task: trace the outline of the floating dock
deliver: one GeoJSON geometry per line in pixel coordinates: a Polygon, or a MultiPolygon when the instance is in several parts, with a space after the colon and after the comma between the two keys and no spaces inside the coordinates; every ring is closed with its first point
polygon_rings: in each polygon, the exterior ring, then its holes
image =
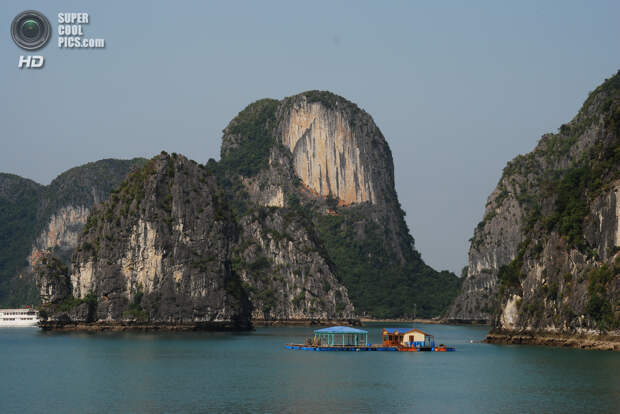
{"type": "Polygon", "coordinates": [[[298,344],[286,344],[284,348],[294,350],[319,351],[347,351],[351,352],[370,351],[397,351],[399,350],[395,347],[371,346],[373,345],[365,346],[341,346],[337,345],[333,346],[306,345],[298,344]]]}
{"type": "Polygon", "coordinates": [[[368,332],[364,330],[342,326],[336,326],[315,330],[313,338],[308,338],[304,344],[297,344],[291,343],[285,344],[285,349],[311,351],[330,351],[365,352],[369,351],[396,352],[451,352],[456,350],[442,344],[435,346],[433,336],[416,329],[384,329],[382,334],[383,340],[383,345],[372,345],[368,343],[368,332]]]}
{"type": "Polygon", "coordinates": [[[328,346],[310,345],[300,344],[285,344],[286,349],[294,350],[315,351],[337,351],[360,352],[372,351],[413,352],[454,352],[456,348],[450,347],[426,347],[412,348],[390,347],[372,345],[364,346],[342,346],[340,345],[328,346]]]}

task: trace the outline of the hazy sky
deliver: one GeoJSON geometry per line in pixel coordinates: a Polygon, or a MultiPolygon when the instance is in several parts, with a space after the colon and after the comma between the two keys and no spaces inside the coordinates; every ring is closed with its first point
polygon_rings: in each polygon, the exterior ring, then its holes
{"type": "Polygon", "coordinates": [[[530,151],[543,133],[551,132],[572,118],[590,91],[620,68],[620,1],[453,2],[267,1],[232,2],[136,1],[3,1],[0,8],[0,94],[0,171],[14,173],[45,184],[67,168],[103,158],[151,157],[165,148],[201,162],[219,157],[221,130],[246,105],[263,97],[280,98],[311,89],[329,90],[350,99],[371,114],[388,141],[394,155],[396,186],[412,234],[424,259],[435,268],[459,271],[466,263],[470,237],[483,212],[486,198],[497,182],[505,163],[516,155],[530,151]],[[11,40],[9,28],[14,15],[28,8],[46,13],[56,31],[58,11],[88,11],[91,21],[85,28],[85,37],[105,38],[105,50],[62,50],[57,47],[57,34],[39,54],[47,59],[43,70],[18,70],[17,64],[21,51],[11,40]]]}

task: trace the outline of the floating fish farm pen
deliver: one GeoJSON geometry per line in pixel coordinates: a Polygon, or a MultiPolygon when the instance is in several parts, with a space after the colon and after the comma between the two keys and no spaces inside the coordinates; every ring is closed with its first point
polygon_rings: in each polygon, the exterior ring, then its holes
{"type": "Polygon", "coordinates": [[[321,346],[367,346],[368,342],[368,332],[364,330],[343,326],[336,326],[327,328],[319,329],[314,331],[314,335],[313,344],[321,346]]]}
{"type": "Polygon", "coordinates": [[[439,352],[454,351],[454,348],[445,347],[443,344],[436,348],[434,342],[434,338],[430,335],[416,329],[410,329],[388,328],[383,330],[383,343],[380,345],[373,345],[368,343],[368,332],[364,330],[345,326],[334,326],[328,328],[318,329],[314,331],[314,336],[306,339],[305,344],[285,344],[285,348],[293,350],[324,351],[402,351],[413,352],[434,351],[439,352]]]}

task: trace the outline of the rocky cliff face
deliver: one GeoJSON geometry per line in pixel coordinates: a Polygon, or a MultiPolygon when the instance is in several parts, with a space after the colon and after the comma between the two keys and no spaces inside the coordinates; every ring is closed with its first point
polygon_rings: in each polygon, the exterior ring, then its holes
{"type": "MultiPolygon", "coordinates": [[[[418,315],[432,316],[444,309],[456,293],[458,281],[454,274],[436,272],[424,264],[414,247],[394,187],[393,161],[387,142],[369,115],[354,104],[329,92],[309,91],[279,101],[264,99],[248,106],[224,130],[221,162],[211,160],[208,166],[218,176],[231,204],[242,217],[258,208],[270,207],[282,209],[281,215],[296,217],[306,224],[305,229],[311,237],[304,236],[299,240],[316,240],[314,249],[322,253],[322,262],[329,264],[335,279],[341,280],[358,312],[376,316],[412,316],[417,305],[418,315]]],[[[327,269],[314,259],[316,269],[327,269]]],[[[279,270],[271,266],[271,273],[278,274],[279,270]]],[[[312,298],[311,294],[304,294],[303,298],[312,298]]],[[[300,283],[291,279],[289,285],[300,283]]],[[[301,297],[296,294],[288,300],[301,297]]]]}
{"type": "Polygon", "coordinates": [[[319,196],[326,197],[330,194],[345,204],[368,202],[373,203],[383,203],[393,184],[387,171],[391,171],[391,156],[383,150],[384,142],[380,132],[369,117],[356,107],[343,100],[336,99],[330,104],[312,100],[312,95],[301,95],[290,99],[285,103],[280,115],[281,142],[292,153],[292,162],[295,173],[307,187],[319,196]]]}
{"type": "Polygon", "coordinates": [[[490,323],[498,305],[498,283],[497,274],[500,267],[507,264],[516,256],[519,244],[523,241],[522,224],[524,220],[524,212],[516,198],[516,186],[513,180],[502,179],[502,183],[491,194],[488,199],[483,220],[475,230],[468,257],[467,272],[462,283],[461,291],[451,306],[447,315],[448,319],[459,322],[490,323]],[[497,206],[499,200],[501,206],[497,206]]]}
{"type": "Polygon", "coordinates": [[[122,323],[168,325],[198,325],[206,327],[246,328],[250,326],[250,317],[262,320],[310,320],[347,319],[355,316],[346,291],[334,275],[331,265],[321,252],[314,233],[298,216],[276,209],[262,207],[236,220],[213,176],[205,168],[179,155],[163,153],[132,174],[111,195],[108,201],[97,207],[89,216],[75,252],[69,272],[70,294],[59,300],[59,272],[46,264],[59,262],[46,252],[39,255],[45,264],[37,267],[38,283],[51,324],[93,321],[105,324],[122,323]]]}
{"type": "Polygon", "coordinates": [[[51,304],[55,304],[60,303],[66,299],[71,293],[71,288],[68,276],[68,267],[49,252],[43,252],[34,267],[34,272],[36,276],[36,281],[39,288],[42,303],[51,304]]]}
{"type": "Polygon", "coordinates": [[[53,252],[67,260],[71,255],[77,244],[78,238],[87,219],[90,212],[90,208],[84,205],[74,206],[71,205],[62,207],[49,218],[47,225],[39,235],[33,244],[31,252],[28,258],[28,262],[30,266],[36,265],[40,256],[46,252],[53,252]]]}
{"type": "Polygon", "coordinates": [[[620,318],[620,240],[618,233],[620,219],[618,193],[620,180],[620,72],[591,93],[576,118],[560,128],[559,133],[544,135],[532,153],[516,158],[507,165],[497,187],[489,197],[483,220],[475,230],[469,254],[468,274],[464,281],[462,290],[449,311],[448,318],[459,320],[487,320],[500,330],[557,333],[575,332],[586,333],[614,332],[618,329],[620,318]]]}
{"type": "Polygon", "coordinates": [[[0,263],[0,304],[7,306],[20,306],[24,304],[37,304],[39,300],[32,271],[40,259],[52,253],[67,265],[77,244],[78,237],[85,223],[92,206],[105,200],[112,189],[118,185],[132,168],[143,164],[145,160],[137,158],[130,160],[106,159],[71,169],[58,176],[49,186],[42,186],[19,177],[2,174],[0,178],[0,186],[6,190],[0,198],[10,204],[3,210],[8,214],[0,218],[0,234],[7,237],[6,250],[7,264],[0,263]],[[13,232],[19,227],[19,232],[13,232]]]}
{"type": "Polygon", "coordinates": [[[203,167],[181,156],[162,153],[143,168],[133,173],[111,195],[110,199],[90,215],[76,252],[73,257],[70,275],[73,297],[84,300],[90,295],[96,298],[96,320],[107,322],[129,321],[171,324],[194,324],[217,327],[246,328],[250,326],[250,313],[247,297],[239,279],[232,269],[229,257],[231,245],[237,238],[236,223],[217,188],[214,178],[208,175],[203,167]]]}
{"type": "Polygon", "coordinates": [[[353,307],[349,300],[347,290],[337,278],[333,266],[328,260],[313,230],[307,228],[292,214],[279,209],[258,208],[256,212],[244,216],[240,221],[241,235],[236,251],[234,265],[248,290],[253,307],[252,318],[258,320],[338,320],[355,318],[353,307]]]}
{"type": "Polygon", "coordinates": [[[123,160],[105,159],[68,170],[52,181],[50,185],[45,188],[45,193],[38,210],[41,231],[37,238],[34,242],[29,260],[31,265],[42,252],[52,252],[67,264],[77,244],[78,237],[82,230],[93,206],[106,200],[111,192],[124,180],[129,172],[143,165],[147,161],[139,157],[131,160],[123,160]]]}

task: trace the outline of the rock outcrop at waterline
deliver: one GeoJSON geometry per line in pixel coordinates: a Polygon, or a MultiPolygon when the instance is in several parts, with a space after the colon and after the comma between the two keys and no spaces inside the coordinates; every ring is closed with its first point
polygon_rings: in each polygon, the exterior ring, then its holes
{"type": "Polygon", "coordinates": [[[576,117],[569,123],[561,126],[558,133],[544,135],[533,151],[508,163],[497,187],[489,196],[484,217],[474,232],[470,248],[468,270],[461,292],[448,312],[447,320],[486,320],[494,326],[497,334],[493,338],[517,338],[522,331],[527,333],[524,337],[575,334],[620,336],[620,139],[620,72],[591,93],[576,117]]]}
{"type": "MultiPolygon", "coordinates": [[[[91,296],[96,302],[96,310],[92,320],[104,323],[127,321],[177,325],[207,325],[217,327],[246,328],[250,326],[249,302],[239,279],[232,269],[230,259],[230,249],[237,236],[236,224],[217,188],[214,178],[209,176],[203,167],[181,156],[162,154],[128,177],[103,205],[97,206],[89,218],[73,258],[70,271],[71,301],[85,301],[91,296]]],[[[50,319],[58,319],[58,314],[53,314],[50,319]]]]}
{"type": "Polygon", "coordinates": [[[547,331],[539,331],[533,332],[495,329],[486,336],[484,343],[501,344],[526,345],[537,345],[590,350],[613,351],[620,351],[620,337],[613,335],[609,335],[597,333],[555,333],[547,331]]]}

